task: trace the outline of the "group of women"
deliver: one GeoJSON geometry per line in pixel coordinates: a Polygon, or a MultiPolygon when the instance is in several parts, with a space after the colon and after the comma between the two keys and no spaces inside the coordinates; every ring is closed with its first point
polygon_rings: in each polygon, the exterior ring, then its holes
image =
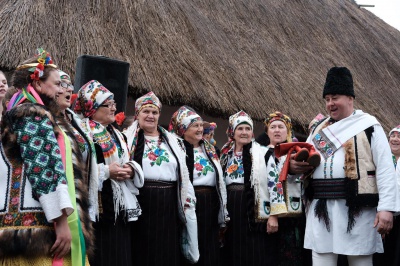
{"type": "Polygon", "coordinates": [[[57,68],[48,52],[39,48],[36,55],[18,66],[12,77],[13,93],[6,94],[8,87],[4,74],[0,73],[0,94],[4,107],[1,125],[1,166],[8,171],[1,171],[2,202],[0,236],[0,256],[3,264],[36,265],[112,265],[182,265],[193,263],[200,265],[277,265],[278,216],[286,212],[283,190],[279,180],[279,160],[273,156],[273,145],[286,140],[291,131],[290,119],[278,113],[266,122],[271,129],[271,147],[263,147],[253,140],[253,122],[249,115],[242,111],[230,116],[228,133],[229,141],[222,149],[221,161],[213,145],[203,138],[203,119],[191,108],[184,105],[173,114],[168,131],[158,125],[162,104],[152,91],[136,100],[134,122],[122,133],[112,125],[115,120],[116,105],[113,94],[98,81],[92,80],[80,88],[73,111],[71,109],[73,86],[69,75],[57,68]],[[273,131],[276,123],[284,123],[285,128],[280,127],[280,132],[273,131]]]}
{"type": "MultiPolygon", "coordinates": [[[[135,100],[135,121],[122,132],[114,127],[116,104],[113,93],[94,79],[80,88],[73,110],[71,108],[73,87],[70,76],[57,68],[48,52],[38,48],[37,54],[16,68],[11,83],[14,88],[9,89],[4,74],[0,71],[0,98],[2,104],[0,156],[0,264],[7,265],[185,265],[193,263],[202,265],[308,265],[303,249],[304,222],[302,216],[291,217],[289,197],[284,193],[290,184],[300,190],[301,182],[289,173],[284,184],[279,177],[288,155],[275,155],[274,150],[277,145],[293,141],[291,118],[279,112],[272,113],[265,119],[266,131],[270,141],[269,146],[262,146],[254,140],[252,118],[242,110],[230,117],[227,133],[229,140],[222,148],[220,157],[213,146],[203,136],[203,119],[191,107],[182,106],[172,116],[168,130],[159,126],[162,104],[154,93],[150,92],[135,100]]],[[[400,129],[391,131],[390,138],[398,138],[400,129]]],[[[394,154],[394,163],[398,158],[399,153],[394,154]]]]}

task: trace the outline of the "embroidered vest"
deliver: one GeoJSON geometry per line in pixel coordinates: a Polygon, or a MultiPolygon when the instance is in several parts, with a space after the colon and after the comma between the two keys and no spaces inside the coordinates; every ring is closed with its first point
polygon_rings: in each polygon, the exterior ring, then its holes
{"type": "Polygon", "coordinates": [[[16,160],[8,159],[5,155],[3,146],[0,141],[0,228],[0,257],[7,255],[11,256],[22,253],[29,256],[41,254],[48,255],[43,253],[44,249],[49,251],[55,240],[55,235],[53,225],[48,223],[44,213],[39,202],[33,199],[31,184],[24,177],[24,172],[22,164],[16,160]],[[14,237],[18,234],[18,240],[14,237]]]}
{"type": "MultiPolygon", "coordinates": [[[[345,161],[344,163],[346,179],[346,199],[347,205],[352,206],[376,207],[378,204],[379,198],[376,179],[376,168],[372,157],[371,144],[371,139],[374,128],[371,126],[348,140],[343,146],[345,150],[345,161]]],[[[326,123],[330,120],[326,119],[316,127],[312,134],[312,138],[321,130],[326,127],[326,123]]]]}

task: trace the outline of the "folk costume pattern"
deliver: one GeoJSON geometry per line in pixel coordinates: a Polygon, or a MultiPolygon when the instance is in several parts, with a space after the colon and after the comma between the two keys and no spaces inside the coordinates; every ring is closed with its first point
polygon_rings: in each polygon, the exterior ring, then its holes
{"type": "MultiPolygon", "coordinates": [[[[145,197],[144,202],[154,192],[157,201],[148,204],[148,208],[153,209],[156,203],[164,204],[160,200],[164,200],[161,194],[169,200],[177,203],[178,207],[169,211],[178,213],[179,220],[183,222],[184,226],[179,232],[182,252],[185,258],[194,263],[198,261],[199,257],[197,233],[197,220],[195,210],[196,199],[193,187],[189,178],[189,173],[186,164],[185,155],[181,141],[177,137],[159,126],[157,127],[159,138],[163,139],[168,146],[177,163],[175,171],[176,182],[171,180],[166,184],[158,181],[152,182],[157,185],[144,186],[143,193],[141,196],[145,197]]],[[[179,249],[173,242],[177,232],[176,227],[178,220],[174,219],[169,221],[165,221],[164,217],[162,218],[155,214],[148,214],[146,217],[146,224],[140,224],[141,228],[145,228],[154,224],[154,219],[161,219],[165,222],[163,227],[170,232],[171,237],[164,236],[160,236],[156,230],[146,236],[145,239],[158,238],[160,237],[173,245],[169,249],[171,254],[164,254],[170,259],[169,262],[173,263],[179,261],[179,258],[171,258],[179,249]]],[[[145,147],[145,138],[144,131],[140,127],[137,119],[124,133],[126,134],[131,154],[131,158],[143,165],[143,155],[145,147]]],[[[145,95],[137,99],[135,103],[135,115],[137,116],[143,108],[148,107],[156,108],[161,111],[162,104],[153,92],[150,92],[145,95]]],[[[143,260],[137,263],[150,263],[163,259],[161,255],[145,254],[143,260]]],[[[143,249],[139,247],[144,252],[153,252],[154,247],[143,249]]],[[[145,169],[146,177],[147,179],[147,173],[145,169]]]]}
{"type": "Polygon", "coordinates": [[[244,175],[243,162],[242,153],[240,152],[241,153],[234,154],[229,160],[226,171],[225,180],[226,184],[228,185],[232,183],[243,183],[244,181],[244,175]]]}
{"type": "MultiPolygon", "coordinates": [[[[193,172],[189,173],[190,179],[194,185],[204,185],[213,186],[217,184],[217,191],[220,197],[220,208],[218,216],[218,221],[221,226],[225,226],[225,224],[229,219],[226,204],[226,185],[223,178],[223,174],[219,158],[214,146],[207,141],[203,139],[199,142],[201,148],[194,149],[192,145],[185,141],[183,143],[188,154],[186,160],[188,164],[194,164],[193,172]],[[207,172],[211,174],[210,178],[205,178],[201,176],[207,172]],[[202,158],[204,152],[206,156],[202,160],[202,158]],[[200,154],[199,158],[196,154],[200,154]],[[212,174],[214,170],[215,175],[212,174]],[[196,174],[198,178],[195,178],[196,174]],[[192,156],[192,151],[193,153],[193,159],[192,156]]],[[[169,131],[177,135],[178,137],[183,138],[185,131],[196,122],[204,120],[190,107],[186,106],[182,106],[172,115],[169,126],[169,131]]],[[[193,166],[187,166],[190,168],[193,166]]]]}
{"type": "MultiPolygon", "coordinates": [[[[104,160],[106,166],[114,162],[118,162],[122,165],[127,162],[136,171],[133,180],[118,181],[110,179],[112,189],[115,220],[122,209],[125,213],[128,221],[133,221],[137,220],[141,213],[141,208],[136,198],[139,192],[138,189],[143,186],[144,180],[142,169],[134,162],[129,160],[129,152],[123,136],[120,132],[110,125],[106,127],[90,118],[93,115],[103,102],[113,98],[113,94],[105,88],[102,84],[95,80],[91,80],[80,89],[75,111],[84,117],[81,122],[81,127],[93,140],[101,149],[101,156],[104,160]]],[[[109,177],[105,177],[102,181],[100,179],[99,190],[102,191],[102,182],[109,177]]]]}
{"type": "Polygon", "coordinates": [[[143,155],[144,159],[148,159],[150,162],[150,166],[152,167],[157,166],[161,166],[165,161],[166,163],[170,162],[170,154],[166,145],[164,141],[158,137],[156,137],[156,139],[147,138],[145,139],[146,145],[148,147],[146,147],[143,155]]]}
{"type": "MultiPolygon", "coordinates": [[[[360,210],[354,217],[354,221],[350,219],[353,212],[349,208],[344,198],[322,199],[315,199],[311,201],[307,216],[307,221],[304,247],[319,253],[333,252],[333,253],[349,255],[369,255],[376,252],[380,253],[383,252],[382,241],[380,236],[377,231],[372,229],[376,214],[376,211],[385,210],[395,210],[394,195],[390,185],[394,176],[394,171],[389,146],[382,128],[376,120],[376,119],[357,109],[352,115],[330,125],[328,118],[325,122],[328,126],[321,124],[316,128],[314,133],[308,138],[307,142],[312,142],[316,145],[315,139],[316,134],[322,131],[326,132],[325,136],[336,136],[335,139],[328,137],[332,143],[335,151],[331,157],[323,157],[320,165],[315,170],[313,174],[313,179],[319,182],[319,180],[328,180],[343,179],[349,174],[349,162],[353,161],[357,163],[356,157],[346,163],[346,159],[349,155],[347,144],[340,146],[339,143],[345,143],[356,135],[362,134],[364,129],[373,126],[373,131],[370,144],[371,155],[366,155],[371,157],[374,165],[379,165],[380,167],[376,169],[376,178],[379,191],[379,203],[377,208],[371,207],[356,207],[360,210]],[[333,223],[329,223],[327,228],[326,219],[319,220],[315,215],[314,211],[319,203],[325,201],[329,221],[336,221],[333,223]],[[355,242],[364,244],[359,246],[354,245],[355,242]],[[324,240],[316,242],[317,237],[324,240]],[[343,136],[343,134],[351,134],[351,136],[343,136]],[[341,128],[347,128],[343,131],[341,128]],[[324,169],[325,165],[329,166],[324,169]]],[[[324,155],[324,149],[316,146],[319,152],[324,155]]]]}
{"type": "Polygon", "coordinates": [[[53,226],[49,223],[61,215],[61,210],[65,209],[69,215],[74,211],[68,192],[67,181],[62,162],[60,149],[54,132],[60,132],[50,118],[52,118],[49,112],[39,105],[27,103],[16,107],[7,113],[2,122],[2,134],[1,138],[2,148],[0,164],[6,166],[7,172],[0,171],[2,188],[0,217],[0,256],[21,254],[29,256],[49,256],[48,252],[54,243],[55,236],[53,226]],[[18,233],[18,241],[13,240],[18,233]],[[48,161],[44,166],[43,161],[48,161]],[[30,245],[33,241],[36,245],[30,245]]]}
{"type": "Polygon", "coordinates": [[[39,199],[40,196],[56,191],[56,187],[61,184],[67,184],[66,180],[64,176],[64,167],[62,163],[60,151],[53,131],[52,124],[49,119],[45,117],[36,116],[34,117],[26,117],[19,121],[16,121],[13,131],[17,132],[17,141],[21,148],[21,156],[24,160],[24,167],[30,174],[28,178],[33,187],[35,199],[39,199]]]}
{"type": "Polygon", "coordinates": [[[206,176],[211,174],[213,177],[215,174],[215,172],[210,161],[207,157],[202,151],[201,148],[197,148],[199,149],[194,149],[194,170],[195,168],[194,176],[200,177],[202,176],[206,176]]]}
{"type": "Polygon", "coordinates": [[[98,200],[99,184],[99,178],[100,176],[97,161],[95,148],[91,139],[81,126],[82,126],[81,120],[71,109],[66,109],[66,114],[67,118],[71,123],[72,131],[75,137],[76,142],[82,155],[83,161],[87,164],[85,165],[86,173],[86,178],[84,178],[87,182],[89,190],[89,212],[90,218],[94,223],[99,217],[99,204],[98,200]]]}

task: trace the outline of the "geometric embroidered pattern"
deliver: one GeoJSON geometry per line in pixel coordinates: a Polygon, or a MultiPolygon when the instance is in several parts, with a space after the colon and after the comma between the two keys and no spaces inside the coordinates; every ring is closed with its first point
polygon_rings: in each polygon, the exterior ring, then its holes
{"type": "Polygon", "coordinates": [[[32,186],[33,195],[36,200],[42,195],[54,192],[59,184],[67,184],[59,146],[55,137],[52,124],[47,116],[36,116],[34,117],[25,117],[18,120],[14,125],[14,130],[17,135],[17,142],[21,148],[21,157],[24,162],[25,174],[32,186]]]}

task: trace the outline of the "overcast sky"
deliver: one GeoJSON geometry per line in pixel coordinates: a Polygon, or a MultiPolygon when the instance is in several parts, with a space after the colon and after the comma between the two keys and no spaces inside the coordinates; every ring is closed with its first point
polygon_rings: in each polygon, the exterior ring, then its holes
{"type": "Polygon", "coordinates": [[[370,11],[390,25],[394,27],[399,30],[400,30],[400,0],[356,0],[357,4],[362,5],[360,4],[375,5],[375,7],[368,8],[364,8],[370,11]]]}

